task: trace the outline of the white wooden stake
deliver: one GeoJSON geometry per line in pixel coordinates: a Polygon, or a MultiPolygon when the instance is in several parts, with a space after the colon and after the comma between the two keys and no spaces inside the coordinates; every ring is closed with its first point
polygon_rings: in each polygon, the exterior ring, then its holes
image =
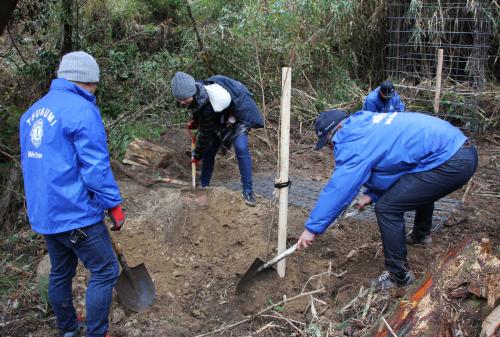
{"type": "Polygon", "coordinates": [[[443,49],[438,49],[438,62],[436,72],[436,86],[435,90],[434,107],[434,111],[436,114],[439,113],[440,102],[441,86],[442,77],[443,55],[443,49]]]}
{"type": "MultiPolygon", "coordinates": [[[[281,108],[280,149],[280,162],[279,183],[286,183],[289,179],[289,147],[290,125],[290,111],[291,89],[291,67],[282,67],[282,85],[281,108]]],[[[287,230],[288,198],[288,187],[279,189],[279,214],[278,245],[278,255],[286,250],[287,230]]],[[[277,272],[280,277],[285,277],[286,261],[284,259],[277,263],[277,272]]]]}

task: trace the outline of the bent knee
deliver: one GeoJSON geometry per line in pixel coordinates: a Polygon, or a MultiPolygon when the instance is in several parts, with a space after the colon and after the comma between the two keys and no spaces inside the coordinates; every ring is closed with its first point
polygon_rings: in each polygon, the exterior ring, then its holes
{"type": "Polygon", "coordinates": [[[382,197],[380,200],[375,203],[374,209],[376,214],[384,213],[385,212],[390,211],[390,206],[382,197]]]}

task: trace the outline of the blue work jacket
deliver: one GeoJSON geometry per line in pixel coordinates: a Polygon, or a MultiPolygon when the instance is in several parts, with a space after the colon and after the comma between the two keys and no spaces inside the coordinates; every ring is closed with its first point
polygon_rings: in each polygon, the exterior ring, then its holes
{"type": "Polygon", "coordinates": [[[121,201],[119,190],[111,171],[105,130],[98,108],[95,103],[95,96],[71,82],[64,79],[54,79],[49,92],[26,111],[20,118],[20,134],[21,158],[28,215],[33,230],[42,234],[55,234],[91,225],[103,220],[104,210],[119,205],[121,201]]]}
{"type": "Polygon", "coordinates": [[[305,225],[310,232],[317,234],[323,233],[327,228],[352,201],[356,196],[361,186],[365,186],[369,195],[375,201],[405,174],[421,172],[431,170],[444,163],[454,155],[467,139],[460,130],[443,120],[431,116],[418,113],[376,113],[365,111],[360,111],[343,121],[342,127],[333,137],[335,160],[335,168],[332,176],[320,194],[319,198],[305,225]]]}
{"type": "Polygon", "coordinates": [[[379,112],[389,113],[397,111],[400,112],[405,112],[405,105],[399,96],[396,92],[393,93],[393,97],[385,101],[383,101],[379,94],[380,90],[380,87],[378,87],[370,93],[365,99],[364,105],[362,110],[366,111],[379,112]]]}

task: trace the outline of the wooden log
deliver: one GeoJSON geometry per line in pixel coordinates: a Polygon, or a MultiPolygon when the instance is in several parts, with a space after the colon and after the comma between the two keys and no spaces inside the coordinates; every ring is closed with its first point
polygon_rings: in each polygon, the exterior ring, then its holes
{"type": "MultiPolygon", "coordinates": [[[[500,260],[491,253],[485,240],[481,243],[468,239],[464,239],[441,257],[433,270],[427,273],[421,282],[406,292],[406,300],[401,300],[387,321],[398,336],[413,337],[443,337],[454,336],[454,332],[461,321],[465,321],[469,318],[467,313],[450,311],[450,301],[461,301],[472,294],[485,300],[492,309],[498,304],[500,293],[500,260]]],[[[365,336],[387,337],[392,335],[386,327],[380,330],[373,329],[365,336]]]]}
{"type": "Polygon", "coordinates": [[[499,305],[491,312],[483,322],[482,326],[481,337],[494,337],[499,335],[500,333],[500,305],[499,305]]]}
{"type": "Polygon", "coordinates": [[[132,141],[127,148],[123,161],[124,164],[138,166],[146,168],[155,168],[161,163],[168,159],[173,157],[173,152],[170,150],[161,146],[151,142],[143,139],[137,138],[132,141]]]}

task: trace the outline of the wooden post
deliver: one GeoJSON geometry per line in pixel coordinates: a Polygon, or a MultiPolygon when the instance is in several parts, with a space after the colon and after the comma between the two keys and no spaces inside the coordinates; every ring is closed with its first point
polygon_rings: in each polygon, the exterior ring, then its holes
{"type": "Polygon", "coordinates": [[[436,85],[435,92],[434,107],[434,111],[436,114],[439,113],[440,100],[441,88],[442,73],[443,59],[443,49],[439,48],[441,49],[438,49],[438,62],[436,72],[436,85]]]}
{"type": "MultiPolygon", "coordinates": [[[[289,179],[289,150],[290,116],[291,84],[291,67],[282,67],[282,85],[281,108],[280,148],[280,162],[279,183],[287,183],[289,179]]],[[[288,187],[279,189],[279,214],[278,245],[278,254],[286,251],[287,229],[288,197],[288,187]]],[[[283,258],[277,265],[278,276],[285,277],[286,262],[283,258]]]]}

